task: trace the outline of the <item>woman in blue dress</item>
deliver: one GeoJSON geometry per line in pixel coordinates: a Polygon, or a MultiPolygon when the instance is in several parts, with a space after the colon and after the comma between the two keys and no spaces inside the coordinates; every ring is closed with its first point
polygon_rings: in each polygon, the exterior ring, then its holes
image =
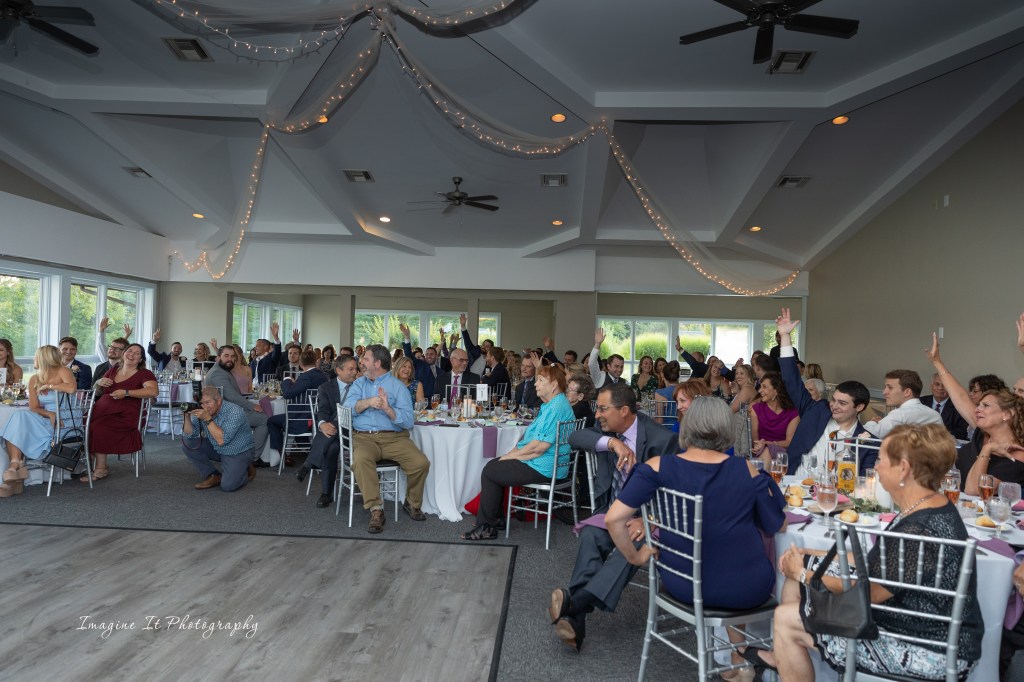
{"type": "MultiPolygon", "coordinates": [[[[618,549],[631,564],[646,564],[653,550],[647,545],[636,547],[628,535],[626,524],[643,504],[651,500],[658,488],[663,487],[691,495],[703,495],[702,564],[704,608],[748,609],[760,606],[772,596],[776,581],[773,560],[766,553],[761,534],[774,535],[785,523],[785,498],[767,472],[760,472],[744,459],[724,454],[734,438],[730,407],[717,397],[707,395],[694,398],[681,425],[680,444],[685,450],[676,456],[655,457],[637,467],[606,515],[606,525],[618,549]]],[[[677,600],[687,603],[693,602],[692,583],[669,572],[661,572],[662,586],[677,600]]],[[[692,553],[692,543],[678,536],[663,533],[662,541],[683,553],[692,553]]],[[[685,574],[692,572],[691,562],[665,552],[661,559],[668,565],[685,574]]],[[[741,665],[745,659],[734,652],[734,662],[741,665]]],[[[741,676],[754,673],[752,668],[743,668],[741,676]]]]}
{"type": "Polygon", "coordinates": [[[408,388],[411,399],[414,405],[418,402],[426,401],[421,382],[415,378],[415,366],[413,360],[404,356],[397,359],[393,365],[391,372],[397,378],[408,388]]]}
{"type": "MultiPolygon", "coordinates": [[[[6,441],[6,447],[10,460],[10,466],[3,474],[3,483],[0,487],[0,497],[9,497],[23,492],[23,481],[29,477],[24,458],[38,459],[48,451],[58,417],[58,398],[60,393],[76,393],[77,383],[71,371],[63,366],[60,352],[55,346],[47,345],[39,348],[35,355],[35,363],[38,373],[31,377],[28,384],[29,409],[17,410],[0,432],[0,439],[6,441]]],[[[70,427],[69,416],[63,408],[59,417],[62,427],[70,427]]]]}

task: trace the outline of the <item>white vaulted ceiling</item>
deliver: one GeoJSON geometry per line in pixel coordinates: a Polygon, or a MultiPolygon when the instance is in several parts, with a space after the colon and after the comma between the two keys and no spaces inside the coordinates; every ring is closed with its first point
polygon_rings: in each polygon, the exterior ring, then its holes
{"type": "MultiPolygon", "coordinates": [[[[1024,94],[1024,6],[1017,0],[938,2],[931,0],[821,0],[807,13],[860,19],[859,33],[848,41],[777,29],[775,49],[816,51],[805,75],[772,75],[751,61],[755,31],[747,30],[683,47],[678,36],[736,20],[741,17],[715,0],[603,2],[522,0],[488,26],[434,35],[399,17],[396,31],[411,53],[473,109],[530,134],[557,137],[605,119],[670,218],[726,258],[758,260],[785,269],[811,268],[927,172],[1024,94]],[[781,175],[811,176],[799,190],[775,187],[781,175]],[[848,113],[851,123],[834,127],[831,117],[848,113]],[[561,125],[547,120],[556,111],[569,116],[561,125]]],[[[326,60],[350,57],[365,45],[371,22],[358,20],[343,39],[293,63],[247,61],[200,37],[213,62],[181,63],[161,42],[164,37],[195,37],[164,17],[151,0],[66,0],[93,13],[96,25],[64,27],[101,48],[97,56],[85,56],[22,24],[0,48],[0,159],[83,213],[197,247],[222,245],[246,183],[268,104],[287,109],[299,100],[326,60]],[[152,178],[133,178],[124,168],[141,166],[152,178]]],[[[599,135],[553,159],[521,159],[498,154],[467,137],[438,115],[385,46],[373,72],[328,123],[301,134],[272,133],[251,239],[254,244],[371,244],[427,256],[436,248],[468,246],[504,249],[517,258],[576,251],[677,258],[650,223],[599,135]],[[414,204],[451,189],[451,176],[461,176],[468,194],[500,196],[495,214],[468,207],[443,216],[442,205],[414,204]],[[345,181],[344,169],[369,170],[376,182],[361,185],[345,181]],[[541,187],[543,173],[567,174],[566,187],[541,187]]],[[[258,42],[293,45],[301,36],[267,32],[258,42]]],[[[214,0],[209,6],[240,9],[263,4],[244,0],[214,0]]],[[[460,0],[426,0],[424,7],[459,8],[460,0]]],[[[332,6],[326,0],[289,0],[297,8],[332,6]]]]}

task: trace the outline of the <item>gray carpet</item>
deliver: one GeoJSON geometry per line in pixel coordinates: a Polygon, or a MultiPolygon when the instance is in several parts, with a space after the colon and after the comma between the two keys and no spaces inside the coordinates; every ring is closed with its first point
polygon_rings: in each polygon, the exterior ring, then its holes
{"type": "MultiPolygon", "coordinates": [[[[374,537],[365,532],[368,516],[358,501],[352,529],[346,526],[345,508],[337,518],[332,510],[315,508],[319,479],[314,480],[314,492],[307,496],[289,468],[278,478],[275,469],[260,469],[256,479],[236,493],[223,493],[217,489],[196,492],[192,487],[199,479],[180,450],[179,440],[172,445],[168,436],[147,436],[147,468],[137,480],[128,461],[110,461],[110,478],[97,482],[94,491],[78,481],[67,481],[46,499],[44,486],[31,486],[20,496],[0,500],[0,519],[4,522],[73,525],[119,528],[237,532],[458,542],[458,533],[472,525],[470,516],[461,524],[442,521],[433,516],[418,524],[400,512],[397,524],[390,512],[384,534],[374,537]]],[[[636,679],[646,616],[646,591],[629,587],[615,614],[595,613],[588,620],[587,639],[579,655],[555,637],[546,612],[551,590],[568,582],[578,543],[569,526],[554,522],[551,549],[545,552],[543,528],[513,521],[508,543],[518,546],[497,676],[498,680],[625,680],[636,679]]],[[[697,668],[665,647],[654,644],[648,668],[648,680],[695,680],[697,668]]],[[[450,655],[459,656],[457,647],[450,655]]]]}

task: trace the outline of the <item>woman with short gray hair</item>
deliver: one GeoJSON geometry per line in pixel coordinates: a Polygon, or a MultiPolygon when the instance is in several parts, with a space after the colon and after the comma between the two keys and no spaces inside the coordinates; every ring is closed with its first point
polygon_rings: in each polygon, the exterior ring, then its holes
{"type": "MultiPolygon", "coordinates": [[[[774,564],[765,552],[761,534],[774,535],[785,523],[785,499],[780,489],[766,472],[760,472],[744,459],[724,454],[734,440],[730,406],[716,396],[702,395],[693,399],[680,429],[680,443],[684,450],[677,455],[652,458],[637,466],[606,515],[606,525],[618,549],[630,563],[639,566],[648,562],[653,550],[639,538],[629,538],[626,523],[662,487],[703,498],[702,562],[704,608],[746,609],[760,606],[773,594],[776,580],[774,564]]],[[[680,553],[662,553],[661,560],[684,575],[693,570],[689,562],[681,557],[693,552],[692,542],[673,534],[663,534],[662,541],[680,553]]],[[[693,603],[692,583],[669,572],[661,572],[662,585],[674,598],[686,603],[693,603]]],[[[734,652],[733,663],[743,665],[744,657],[734,652]]],[[[741,635],[730,631],[730,637],[739,642],[741,635]]],[[[752,649],[746,654],[752,657],[757,653],[752,649]]],[[[745,673],[727,679],[744,678],[745,673]]]]}

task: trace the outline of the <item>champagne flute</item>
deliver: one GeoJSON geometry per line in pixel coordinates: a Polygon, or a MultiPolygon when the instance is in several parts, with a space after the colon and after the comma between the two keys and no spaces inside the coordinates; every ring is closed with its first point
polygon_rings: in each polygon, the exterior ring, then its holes
{"type": "Polygon", "coordinates": [[[997,524],[995,538],[1002,538],[1003,523],[1007,521],[1011,516],[1011,504],[1003,498],[997,496],[990,499],[986,505],[986,514],[997,524]]]}
{"type": "Polygon", "coordinates": [[[991,475],[986,474],[979,477],[979,494],[983,503],[987,503],[987,501],[993,497],[995,490],[995,478],[991,475]]]}
{"type": "Polygon", "coordinates": [[[956,504],[958,503],[960,492],[959,485],[960,481],[959,476],[953,476],[947,473],[942,480],[941,489],[951,503],[956,504]]]}
{"type": "Polygon", "coordinates": [[[825,476],[817,487],[817,502],[819,507],[823,513],[822,524],[828,527],[831,513],[836,509],[838,502],[838,490],[834,477],[825,476]]]}

